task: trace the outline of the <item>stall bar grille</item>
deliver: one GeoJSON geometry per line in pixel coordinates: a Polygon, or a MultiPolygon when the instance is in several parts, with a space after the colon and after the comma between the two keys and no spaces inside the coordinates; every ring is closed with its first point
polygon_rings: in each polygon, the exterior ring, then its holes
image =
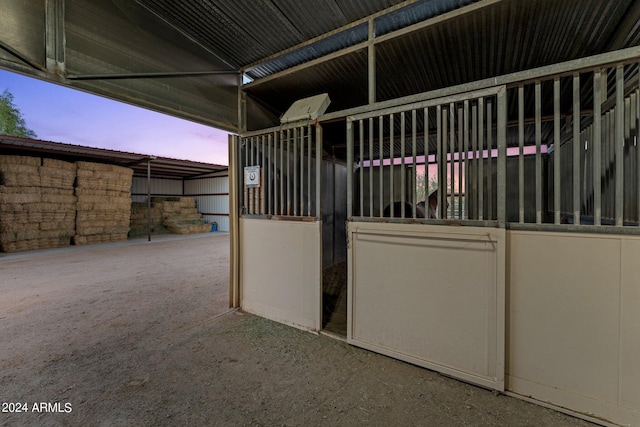
{"type": "Polygon", "coordinates": [[[319,216],[320,170],[322,133],[320,126],[309,124],[270,131],[261,134],[241,138],[240,149],[241,169],[259,167],[259,185],[250,185],[244,173],[242,208],[242,215],[301,218],[314,219],[319,216]]]}
{"type": "Polygon", "coordinates": [[[358,114],[347,118],[347,163],[351,168],[348,177],[348,217],[353,219],[398,222],[455,223],[516,228],[635,233],[640,229],[640,151],[638,138],[640,127],[640,76],[637,57],[618,62],[581,68],[571,64],[556,74],[543,74],[538,79],[530,72],[520,81],[510,81],[503,85],[358,114]],[[434,189],[438,190],[436,213],[430,215],[428,196],[434,189]]]}
{"type": "Polygon", "coordinates": [[[497,207],[504,206],[504,179],[497,179],[505,174],[505,155],[497,155],[506,151],[506,111],[505,86],[469,93],[419,102],[349,117],[347,124],[348,158],[346,163],[354,168],[348,175],[350,179],[348,200],[354,200],[347,216],[363,218],[392,218],[434,221],[451,220],[495,223],[505,217],[497,207]],[[437,194],[437,207],[428,200],[432,194],[437,194]]]}

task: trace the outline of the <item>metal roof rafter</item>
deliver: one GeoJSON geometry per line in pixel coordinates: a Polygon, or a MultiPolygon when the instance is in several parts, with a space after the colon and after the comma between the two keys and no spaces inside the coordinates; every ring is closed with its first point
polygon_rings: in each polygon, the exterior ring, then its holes
{"type": "MultiPolygon", "coordinates": [[[[434,25],[454,19],[459,17],[509,0],[480,0],[480,1],[425,20],[380,36],[375,36],[375,31],[369,31],[369,35],[367,40],[336,51],[329,54],[256,80],[243,86],[245,88],[250,88],[261,84],[319,64],[362,49],[367,49],[371,43],[378,44],[425,28],[434,25]]],[[[368,22],[386,14],[393,12],[415,2],[417,0],[411,0],[354,22],[348,25],[310,40],[304,43],[271,56],[244,69],[244,73],[251,68],[295,50],[314,43],[354,27],[368,22]]]]}

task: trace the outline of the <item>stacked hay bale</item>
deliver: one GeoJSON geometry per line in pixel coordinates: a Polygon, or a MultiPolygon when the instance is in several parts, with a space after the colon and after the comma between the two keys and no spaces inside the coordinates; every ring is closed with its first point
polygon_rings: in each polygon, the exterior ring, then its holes
{"type": "Polygon", "coordinates": [[[75,232],[75,216],[76,200],[73,189],[75,177],[75,164],[56,160],[22,156],[6,156],[0,156],[0,252],[10,252],[66,246],[75,232]]]}
{"type": "MultiPolygon", "coordinates": [[[[146,235],[148,232],[148,207],[146,202],[132,202],[131,213],[131,217],[129,237],[134,237],[146,235]]],[[[162,205],[152,202],[150,212],[151,234],[161,234],[168,233],[168,230],[163,225],[162,205]]]]}
{"type": "Polygon", "coordinates": [[[131,195],[132,169],[113,165],[84,162],[76,162],[77,168],[77,179],[75,192],[77,197],[76,234],[72,242],[77,245],[127,240],[129,230],[131,207],[131,195]]]}
{"type": "Polygon", "coordinates": [[[188,234],[206,232],[211,231],[211,226],[204,221],[197,210],[195,199],[191,197],[152,197],[152,203],[161,205],[163,220],[163,224],[171,233],[178,234],[188,234]]]}
{"type": "Polygon", "coordinates": [[[40,173],[42,200],[40,208],[40,233],[41,239],[49,239],[47,247],[59,247],[69,245],[75,233],[76,205],[77,201],[74,191],[74,185],[76,177],[76,164],[60,160],[43,158],[39,169],[40,173]]]}

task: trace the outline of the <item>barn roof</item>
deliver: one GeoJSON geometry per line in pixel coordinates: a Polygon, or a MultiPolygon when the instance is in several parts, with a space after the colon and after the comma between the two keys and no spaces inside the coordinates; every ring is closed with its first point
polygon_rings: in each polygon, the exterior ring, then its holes
{"type": "Polygon", "coordinates": [[[111,164],[130,168],[134,170],[134,175],[147,176],[147,162],[151,160],[151,176],[158,178],[192,179],[228,171],[228,166],[211,164],[185,160],[98,148],[47,141],[0,135],[0,153],[10,155],[36,156],[54,158],[67,161],[85,161],[111,164]]]}

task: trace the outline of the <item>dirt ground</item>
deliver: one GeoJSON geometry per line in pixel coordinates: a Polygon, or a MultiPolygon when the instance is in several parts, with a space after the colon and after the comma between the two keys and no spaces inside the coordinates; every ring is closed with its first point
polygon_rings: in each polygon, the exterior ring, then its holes
{"type": "Polygon", "coordinates": [[[0,256],[0,411],[0,425],[137,426],[141,425],[238,426],[324,425],[357,426],[364,425],[425,426],[586,426],[591,424],[511,397],[498,394],[439,375],[430,371],[347,345],[340,340],[299,330],[228,309],[228,283],[229,237],[222,232],[191,236],[154,238],[150,243],[144,240],[0,256]]]}

